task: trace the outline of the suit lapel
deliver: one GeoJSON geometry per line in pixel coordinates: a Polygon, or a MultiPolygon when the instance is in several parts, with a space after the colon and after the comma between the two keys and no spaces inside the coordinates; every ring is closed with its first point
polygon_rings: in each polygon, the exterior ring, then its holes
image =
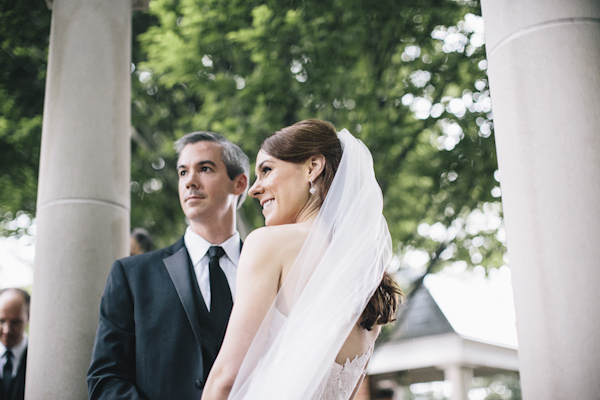
{"type": "Polygon", "coordinates": [[[182,239],[172,247],[173,253],[169,256],[163,259],[164,264],[177,292],[179,298],[192,328],[195,337],[202,350],[208,352],[203,355],[206,375],[212,365],[221,345],[225,331],[226,329],[218,330],[198,288],[197,279],[186,248],[182,239]]]}
{"type": "Polygon", "coordinates": [[[198,315],[198,310],[196,310],[196,302],[189,271],[189,256],[184,245],[180,249],[170,256],[163,259],[163,261],[177,292],[182,305],[190,323],[195,336],[199,344],[202,342],[201,330],[198,315]]]}
{"type": "Polygon", "coordinates": [[[166,268],[174,285],[198,343],[206,353],[202,356],[208,364],[207,368],[212,365],[220,347],[222,336],[217,330],[208,310],[198,287],[196,275],[189,259],[189,255],[184,245],[170,256],[163,259],[166,268]]]}

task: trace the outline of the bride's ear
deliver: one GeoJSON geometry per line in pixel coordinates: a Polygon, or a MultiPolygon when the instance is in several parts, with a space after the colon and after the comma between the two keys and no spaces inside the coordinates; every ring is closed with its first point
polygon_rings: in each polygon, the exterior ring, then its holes
{"type": "Polygon", "coordinates": [[[309,158],[308,163],[309,180],[313,182],[320,176],[324,169],[326,163],[325,158],[322,154],[318,154],[309,158]]]}

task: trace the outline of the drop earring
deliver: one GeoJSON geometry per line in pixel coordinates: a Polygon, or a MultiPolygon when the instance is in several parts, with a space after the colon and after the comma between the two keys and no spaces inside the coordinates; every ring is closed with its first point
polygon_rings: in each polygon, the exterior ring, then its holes
{"type": "Polygon", "coordinates": [[[311,195],[315,194],[316,190],[312,181],[309,181],[310,186],[309,191],[309,192],[311,195]]]}

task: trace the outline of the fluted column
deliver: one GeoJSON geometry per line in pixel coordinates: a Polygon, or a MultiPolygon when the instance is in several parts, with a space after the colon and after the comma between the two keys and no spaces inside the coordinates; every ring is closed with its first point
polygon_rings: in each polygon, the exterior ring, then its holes
{"type": "Polygon", "coordinates": [[[42,138],[38,195],[36,254],[35,258],[26,388],[26,399],[87,399],[86,376],[98,319],[99,302],[111,264],[116,258],[128,255],[130,155],[130,106],[131,0],[53,0],[52,5],[52,19],[42,138]]]}
{"type": "Polygon", "coordinates": [[[600,3],[596,0],[549,1],[545,0],[482,0],[488,64],[507,238],[515,301],[522,389],[525,400],[596,399],[600,391],[600,153],[600,3]]]}

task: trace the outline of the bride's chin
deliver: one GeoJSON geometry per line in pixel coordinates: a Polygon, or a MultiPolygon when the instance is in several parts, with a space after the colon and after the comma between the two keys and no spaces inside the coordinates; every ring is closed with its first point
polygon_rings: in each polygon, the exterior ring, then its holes
{"type": "Polygon", "coordinates": [[[277,222],[273,216],[274,215],[265,215],[265,225],[268,226],[278,225],[277,222]]]}
{"type": "Polygon", "coordinates": [[[272,219],[273,215],[273,205],[269,205],[268,207],[264,208],[263,207],[262,213],[265,219],[265,220],[270,219],[272,219]]]}
{"type": "Polygon", "coordinates": [[[271,217],[265,216],[265,226],[270,226],[281,225],[281,221],[279,221],[275,220],[271,215],[271,217]]]}
{"type": "Polygon", "coordinates": [[[263,212],[263,214],[265,221],[265,226],[270,226],[272,225],[271,221],[272,219],[267,215],[263,212]]]}

